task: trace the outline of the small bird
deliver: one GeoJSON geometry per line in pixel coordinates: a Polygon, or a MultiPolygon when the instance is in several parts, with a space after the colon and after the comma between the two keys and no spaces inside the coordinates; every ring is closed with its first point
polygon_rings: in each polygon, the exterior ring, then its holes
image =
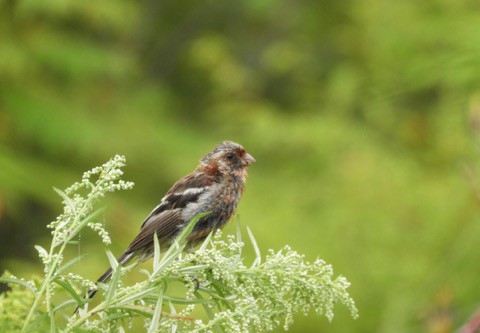
{"type": "MultiPolygon", "coordinates": [[[[247,175],[248,166],[256,161],[240,144],[229,141],[224,141],[215,146],[213,150],[204,156],[195,170],[176,182],[161,200],[159,205],[155,207],[142,224],[139,234],[135,237],[126,250],[117,260],[120,265],[125,265],[135,258],[142,262],[152,257],[154,252],[154,233],[156,233],[161,246],[169,246],[191,219],[200,214],[210,212],[207,216],[201,217],[186,240],[189,247],[193,246],[203,240],[214,230],[222,228],[234,213],[243,193],[247,175]]],[[[96,282],[105,282],[113,275],[110,267],[96,282]]],[[[87,299],[94,296],[97,290],[89,290],[87,299]]]]}

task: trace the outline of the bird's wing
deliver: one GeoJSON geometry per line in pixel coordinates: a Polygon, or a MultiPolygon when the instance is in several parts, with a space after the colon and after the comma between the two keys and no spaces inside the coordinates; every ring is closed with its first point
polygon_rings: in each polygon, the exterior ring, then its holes
{"type": "Polygon", "coordinates": [[[140,232],[127,249],[126,253],[133,253],[153,244],[153,235],[156,231],[160,243],[164,242],[173,238],[185,225],[186,221],[182,220],[181,212],[188,204],[197,202],[200,196],[208,190],[215,182],[215,178],[210,175],[201,172],[195,171],[194,172],[177,181],[167,193],[161,201],[159,205],[155,207],[143,223],[140,232]]]}
{"type": "Polygon", "coordinates": [[[203,173],[193,172],[175,183],[172,187],[162,199],[159,205],[155,207],[143,223],[141,227],[142,229],[151,223],[156,216],[168,210],[184,208],[190,203],[196,202],[201,194],[205,192],[214,182],[214,178],[203,173]]]}
{"type": "Polygon", "coordinates": [[[184,224],[182,217],[181,219],[180,209],[174,209],[172,210],[167,210],[149,217],[148,223],[141,229],[139,233],[134,239],[129,246],[126,253],[132,253],[152,247],[153,250],[153,236],[156,231],[160,243],[162,243],[176,235],[180,229],[178,228],[184,224]]]}

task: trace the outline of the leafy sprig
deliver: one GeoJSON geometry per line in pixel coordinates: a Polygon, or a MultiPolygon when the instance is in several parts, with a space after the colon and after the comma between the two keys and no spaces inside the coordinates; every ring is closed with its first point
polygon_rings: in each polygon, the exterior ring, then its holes
{"type": "Polygon", "coordinates": [[[161,249],[157,238],[154,238],[154,255],[151,269],[142,271],[147,275],[144,280],[130,286],[123,284],[123,276],[136,265],[122,267],[108,250],[107,255],[113,272],[110,283],[96,285],[91,281],[71,272],[71,268],[84,257],[80,256],[65,262],[64,251],[82,229],[88,227],[98,233],[104,243],[108,245],[110,241],[108,233],[98,220],[102,210],[95,209],[95,203],[108,192],[132,188],[133,183],[120,180],[125,160],[122,156],[115,156],[112,160],[84,174],[81,181],[74,184],[64,191],[56,190],[63,199],[64,209],[62,214],[48,226],[52,231],[52,241],[48,251],[39,245],[35,247],[44,266],[44,278],[27,281],[6,274],[0,280],[13,286],[13,290],[0,297],[0,322],[4,323],[0,331],[39,331],[62,332],[85,331],[102,332],[125,329],[137,318],[143,318],[147,332],[252,332],[270,331],[280,326],[287,330],[293,322],[294,315],[299,312],[306,314],[312,311],[333,320],[335,303],[343,303],[355,318],[359,315],[354,303],[347,290],[350,284],[344,277],[334,277],[333,268],[322,260],[317,260],[312,263],[305,261],[304,256],[287,246],[278,251],[269,250],[263,257],[251,231],[247,229],[248,237],[256,255],[252,263],[246,263],[243,252],[245,245],[239,227],[236,236],[230,235],[223,237],[221,232],[211,233],[196,251],[185,251],[187,237],[196,223],[203,215],[196,216],[180,234],[169,248],[161,249]],[[94,303],[79,296],[88,290],[98,288],[100,292],[94,303]],[[57,305],[53,304],[52,297],[61,293],[64,301],[57,305]],[[72,309],[80,305],[79,311],[72,316],[72,309]],[[21,296],[23,301],[17,305],[13,301],[21,296]],[[2,309],[9,305],[8,315],[2,309]]]}

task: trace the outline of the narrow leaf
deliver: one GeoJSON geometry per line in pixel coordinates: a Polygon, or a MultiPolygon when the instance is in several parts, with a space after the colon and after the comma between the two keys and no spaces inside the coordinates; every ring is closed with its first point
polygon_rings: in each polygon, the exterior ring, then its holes
{"type": "Polygon", "coordinates": [[[126,306],[132,302],[136,300],[140,299],[150,294],[151,292],[155,291],[155,288],[149,288],[151,289],[142,290],[136,293],[130,294],[126,297],[118,301],[116,305],[119,306],[126,306]]]}
{"type": "Polygon", "coordinates": [[[158,299],[156,305],[155,310],[152,317],[149,328],[148,329],[148,333],[152,333],[157,332],[158,328],[158,326],[162,312],[163,292],[163,288],[160,288],[159,294],[158,295],[158,299]]]}
{"type": "Polygon", "coordinates": [[[260,250],[251,230],[247,226],[247,232],[253,247],[256,255],[256,257],[252,265],[252,267],[254,267],[258,266],[261,262],[261,255],[260,250]]]}
{"type": "Polygon", "coordinates": [[[164,299],[175,304],[182,304],[186,305],[195,304],[207,304],[211,301],[203,299],[205,300],[195,299],[197,300],[189,299],[184,299],[176,297],[164,296],[164,299]]]}
{"type": "Polygon", "coordinates": [[[110,283],[109,283],[105,299],[105,301],[108,305],[111,302],[116,292],[118,282],[120,278],[121,274],[121,270],[118,262],[111,252],[107,250],[106,252],[112,269],[112,275],[110,283]]]}
{"type": "Polygon", "coordinates": [[[56,275],[57,276],[68,269],[69,268],[73,266],[87,256],[85,255],[87,254],[83,254],[72,259],[63,265],[57,270],[56,275]]]}
{"type": "Polygon", "coordinates": [[[39,255],[41,258],[46,257],[48,257],[48,253],[44,248],[39,245],[34,245],[35,249],[38,251],[39,255]]]}
{"type": "Polygon", "coordinates": [[[151,318],[153,313],[153,310],[147,307],[138,305],[128,305],[120,306],[114,305],[110,308],[115,309],[122,309],[129,310],[129,311],[137,313],[146,317],[151,318]]]}
{"type": "Polygon", "coordinates": [[[71,200],[66,194],[66,193],[59,189],[55,187],[53,187],[53,190],[64,200],[67,205],[72,207],[73,205],[71,200]]]}
{"type": "Polygon", "coordinates": [[[79,305],[78,304],[75,300],[71,299],[68,299],[70,300],[65,301],[58,305],[53,309],[54,314],[55,313],[63,309],[64,308],[75,305],[79,305]]]}
{"type": "Polygon", "coordinates": [[[161,251],[160,250],[160,246],[157,233],[155,231],[154,236],[154,251],[153,266],[153,270],[154,270],[158,267],[160,260],[161,251]]]}
{"type": "Polygon", "coordinates": [[[211,232],[210,232],[202,243],[202,244],[198,250],[198,251],[202,251],[205,250],[205,249],[208,245],[212,236],[214,233],[214,231],[213,231],[211,232]]]}
{"type": "Polygon", "coordinates": [[[176,237],[175,242],[179,243],[180,244],[184,242],[195,226],[200,219],[212,213],[210,212],[206,212],[197,215],[186,225],[180,234],[176,237]]]}
{"type": "Polygon", "coordinates": [[[154,277],[161,271],[167,266],[181,254],[186,245],[185,242],[186,239],[193,229],[196,224],[201,218],[210,214],[212,212],[207,212],[205,213],[199,214],[196,216],[189,222],[175,239],[172,245],[168,249],[164,255],[152,275],[154,277]]]}
{"type": "Polygon", "coordinates": [[[119,264],[117,260],[109,250],[106,250],[106,252],[110,265],[110,266],[114,271],[119,265],[119,264]]]}
{"type": "Polygon", "coordinates": [[[84,301],[79,297],[77,293],[74,289],[70,284],[70,283],[64,280],[58,279],[60,278],[55,278],[53,281],[60,286],[71,295],[80,306],[84,304],[84,301]]]}
{"type": "Polygon", "coordinates": [[[0,282],[3,283],[12,283],[19,284],[25,287],[30,290],[34,293],[36,293],[36,291],[34,287],[32,287],[32,285],[24,281],[14,278],[0,277],[0,282]]]}
{"type": "Polygon", "coordinates": [[[197,298],[198,299],[202,302],[201,304],[203,305],[204,309],[210,320],[213,320],[215,317],[213,312],[208,303],[210,302],[204,302],[206,301],[204,297],[197,291],[194,292],[194,293],[197,298]]]}
{"type": "MultiPolygon", "coordinates": [[[[177,313],[175,308],[173,304],[169,302],[169,306],[170,308],[171,314],[175,315],[177,313]]],[[[177,329],[178,325],[175,323],[173,324],[172,324],[171,328],[171,332],[174,333],[178,330],[177,329]]]]}
{"type": "Polygon", "coordinates": [[[239,218],[237,219],[236,228],[236,234],[237,242],[242,242],[241,228],[239,220],[239,218]]]}

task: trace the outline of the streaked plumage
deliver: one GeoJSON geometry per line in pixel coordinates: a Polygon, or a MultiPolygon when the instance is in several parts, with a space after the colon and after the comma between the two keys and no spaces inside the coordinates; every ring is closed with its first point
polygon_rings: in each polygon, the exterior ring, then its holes
{"type": "MultiPolygon", "coordinates": [[[[234,213],[244,190],[247,174],[247,169],[255,160],[241,145],[230,141],[225,141],[220,143],[211,151],[200,160],[200,164],[194,171],[175,183],[162,199],[159,205],[155,207],[142,224],[139,234],[132,241],[125,252],[118,258],[118,262],[123,266],[136,257],[140,262],[146,260],[153,256],[153,236],[155,232],[162,246],[168,246],[191,219],[202,213],[210,212],[210,214],[200,219],[187,239],[188,244],[193,246],[207,237],[212,230],[222,228],[234,213]]],[[[111,276],[112,272],[110,267],[96,282],[106,282],[111,276]]],[[[96,291],[91,289],[88,294],[88,298],[92,298],[96,291]]]]}

